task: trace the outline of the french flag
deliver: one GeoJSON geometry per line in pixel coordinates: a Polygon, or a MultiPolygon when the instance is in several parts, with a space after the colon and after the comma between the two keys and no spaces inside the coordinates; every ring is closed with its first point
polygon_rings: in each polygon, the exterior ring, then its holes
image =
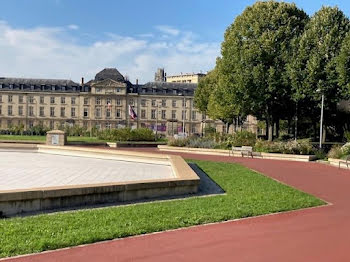
{"type": "Polygon", "coordinates": [[[130,115],[131,119],[135,120],[133,119],[137,118],[137,115],[134,110],[132,106],[130,104],[129,107],[129,117],[130,115]]]}

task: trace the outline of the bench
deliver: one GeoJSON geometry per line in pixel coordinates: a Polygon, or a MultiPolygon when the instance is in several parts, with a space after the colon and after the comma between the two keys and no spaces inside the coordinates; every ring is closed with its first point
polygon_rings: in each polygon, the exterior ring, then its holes
{"type": "Polygon", "coordinates": [[[349,168],[350,160],[350,155],[348,156],[347,157],[345,160],[341,160],[340,159],[338,168],[340,168],[341,163],[342,164],[346,164],[347,168],[349,168]]]}
{"type": "Polygon", "coordinates": [[[244,157],[244,155],[249,156],[247,157],[251,156],[253,159],[253,147],[249,146],[244,146],[240,147],[232,147],[232,154],[233,156],[235,151],[241,152],[242,157],[244,157]]]}

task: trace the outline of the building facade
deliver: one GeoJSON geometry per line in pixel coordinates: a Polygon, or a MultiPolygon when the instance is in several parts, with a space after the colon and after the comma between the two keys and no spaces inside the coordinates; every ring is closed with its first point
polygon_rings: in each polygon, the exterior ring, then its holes
{"type": "Polygon", "coordinates": [[[206,74],[200,73],[186,73],[184,74],[168,76],[164,76],[166,77],[166,82],[177,83],[193,83],[198,84],[201,78],[205,77],[206,74]]]}
{"type": "Polygon", "coordinates": [[[189,134],[201,134],[208,125],[215,127],[219,132],[225,128],[221,121],[215,121],[202,114],[194,107],[193,102],[194,91],[197,86],[195,83],[155,81],[144,84],[132,84],[121,75],[116,68],[107,68],[96,74],[95,78],[85,84],[83,80],[80,84],[67,80],[37,79],[9,78],[0,78],[0,129],[7,129],[12,126],[23,125],[26,130],[38,125],[45,126],[54,129],[66,125],[79,125],[89,130],[94,127],[98,129],[103,129],[127,127],[136,128],[142,127],[149,128],[166,136],[170,136],[184,131],[189,134]],[[136,112],[137,118],[131,119],[128,112],[130,107],[136,112]]]}

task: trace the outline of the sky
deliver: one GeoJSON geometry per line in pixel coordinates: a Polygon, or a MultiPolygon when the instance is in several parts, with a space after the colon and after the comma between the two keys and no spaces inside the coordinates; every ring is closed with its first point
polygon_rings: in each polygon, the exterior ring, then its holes
{"type": "MultiPolygon", "coordinates": [[[[138,79],[141,84],[153,80],[156,69],[160,67],[164,68],[168,75],[197,72],[207,72],[215,66],[216,57],[220,56],[220,47],[226,29],[245,8],[256,1],[248,0],[113,0],[0,0],[0,77],[53,78],[69,79],[79,82],[82,76],[87,80],[93,79],[96,73],[107,67],[115,67],[133,83],[138,79]]],[[[307,1],[298,0],[286,2],[294,2],[310,16],[324,5],[337,6],[348,16],[350,16],[350,0],[317,0],[307,1]]]]}

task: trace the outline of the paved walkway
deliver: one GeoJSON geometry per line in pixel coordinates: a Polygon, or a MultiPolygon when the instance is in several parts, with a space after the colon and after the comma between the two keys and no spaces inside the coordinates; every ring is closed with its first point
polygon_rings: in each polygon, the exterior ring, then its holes
{"type": "Polygon", "coordinates": [[[0,151],[0,190],[14,190],[63,186],[74,185],[78,186],[80,185],[106,183],[112,183],[153,179],[162,179],[175,177],[170,165],[162,164],[145,163],[117,160],[113,160],[83,157],[48,154],[44,154],[33,152],[0,151]]]}
{"type": "Polygon", "coordinates": [[[242,262],[249,261],[270,262],[279,261],[283,262],[292,261],[323,262],[350,261],[350,207],[349,203],[350,195],[350,171],[335,168],[315,163],[305,163],[269,160],[186,154],[180,154],[186,158],[231,162],[237,162],[325,200],[333,204],[327,206],[227,222],[201,226],[178,230],[104,242],[78,247],[11,259],[11,261],[86,261],[160,261],[164,262],[179,261],[236,261],[242,262]]]}

